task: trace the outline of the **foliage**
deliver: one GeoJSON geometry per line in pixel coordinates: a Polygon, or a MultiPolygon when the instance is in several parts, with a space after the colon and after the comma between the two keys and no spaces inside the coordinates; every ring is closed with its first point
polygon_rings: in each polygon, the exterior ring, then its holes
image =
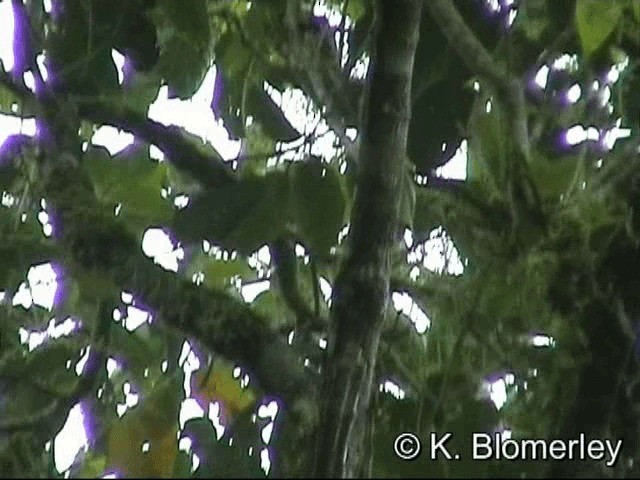
{"type": "MultiPolygon", "coordinates": [[[[53,138],[45,149],[37,136],[10,135],[0,150],[0,315],[0,471],[9,476],[56,476],[51,445],[74,405],[81,404],[90,438],[88,451],[78,453],[68,473],[73,477],[95,477],[111,472],[128,477],[261,477],[265,455],[271,460],[270,476],[300,476],[309,472],[318,417],[319,381],[331,306],[321,287],[334,285],[345,250],[359,177],[354,142],[345,128],[364,128],[367,77],[356,72],[374,64],[375,1],[324,2],[341,20],[330,23],[309,0],[264,2],[196,0],[60,0],[49,13],[41,1],[13,2],[17,23],[14,44],[29,45],[10,73],[0,68],[0,113],[14,117],[36,116],[53,138]],[[213,65],[216,73],[211,112],[242,145],[237,159],[224,159],[211,144],[177,127],[167,127],[148,118],[149,107],[165,86],[171,98],[192,99],[213,65]],[[38,288],[27,276],[30,265],[54,264],[59,290],[53,309],[12,305],[15,293],[38,288]],[[168,232],[172,250],[185,253],[176,273],[168,274],[142,257],[139,246],[152,227],[168,232]],[[295,90],[305,98],[306,117],[326,122],[338,147],[320,154],[321,129],[299,124],[283,99],[295,90]],[[105,124],[133,133],[137,141],[116,154],[91,142],[94,131],[105,124]],[[62,325],[67,316],[77,323],[61,339],[48,334],[36,349],[22,341],[27,333],[62,325]],[[183,421],[179,407],[188,395],[203,409],[203,416],[183,421]],[[270,279],[268,290],[245,302],[241,287],[270,279]],[[35,57],[44,51],[49,79],[38,78],[35,57]],[[122,82],[113,59],[113,49],[126,57],[122,82]],[[23,73],[34,73],[37,96],[26,86],[23,73]],[[150,317],[140,327],[129,326],[137,311],[150,317]],[[165,157],[158,161],[151,146],[161,148],[165,157]],[[61,139],[71,131],[73,149],[61,139]],[[67,161],[71,149],[80,161],[67,161]]],[[[413,99],[404,181],[395,190],[402,197],[398,222],[412,232],[413,245],[401,243],[390,253],[392,291],[405,294],[430,318],[427,333],[417,333],[407,310],[387,313],[375,377],[378,386],[367,432],[371,475],[407,477],[520,477],[604,474],[602,464],[560,466],[551,462],[471,461],[468,453],[470,434],[508,429],[515,438],[575,438],[576,434],[624,439],[624,458],[605,475],[638,476],[637,352],[640,174],[638,155],[640,8],[635,0],[519,0],[490,13],[484,2],[453,1],[475,37],[525,93],[531,152],[524,152],[513,132],[514,112],[497,85],[458,57],[434,14],[424,13],[414,70],[413,99]],[[393,439],[401,433],[453,432],[461,462],[400,461],[393,453],[393,439]],[[460,255],[463,274],[428,266],[429,247],[438,239],[460,255]],[[466,179],[443,178],[440,169],[459,148],[467,152],[466,179]],[[570,145],[565,132],[579,123],[598,132],[598,139],[570,145]],[[500,378],[506,390],[506,402],[497,409],[486,389],[500,378]],[[628,128],[630,135],[607,147],[613,127],[628,128]],[[567,101],[567,89],[576,84],[582,93],[577,102],[567,101]],[[532,80],[544,65],[548,72],[544,88],[532,80]],[[618,79],[607,76],[613,64],[618,79]]]]}

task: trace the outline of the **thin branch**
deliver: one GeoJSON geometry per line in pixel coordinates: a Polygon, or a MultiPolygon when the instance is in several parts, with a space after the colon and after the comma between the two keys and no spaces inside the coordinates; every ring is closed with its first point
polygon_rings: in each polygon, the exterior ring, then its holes
{"type": "Polygon", "coordinates": [[[106,359],[106,346],[108,342],[111,316],[108,306],[103,302],[96,315],[95,326],[91,336],[90,349],[84,372],[70,391],[65,394],[60,394],[43,408],[33,413],[27,414],[19,418],[14,418],[0,423],[0,432],[11,434],[18,432],[37,429],[41,430],[40,437],[49,438],[56,433],[60,419],[66,418],[66,414],[70,408],[93,390],[94,390],[103,372],[104,363],[106,359]]]}
{"type": "Polygon", "coordinates": [[[104,102],[93,101],[79,104],[79,117],[101,124],[112,125],[127,131],[145,141],[158,147],[167,156],[169,161],[178,169],[189,174],[204,186],[214,188],[236,181],[235,175],[229,164],[226,164],[220,156],[205,153],[198,145],[188,140],[183,134],[183,129],[176,126],[166,126],[160,123],[149,119],[144,115],[128,109],[114,107],[104,102]]]}
{"type": "MultiPolygon", "coordinates": [[[[336,104],[335,97],[325,87],[324,82],[318,81],[317,72],[310,72],[300,64],[300,59],[304,57],[304,52],[297,52],[289,54],[288,65],[298,79],[302,79],[305,83],[304,87],[309,89],[312,97],[316,97],[324,109],[323,116],[331,130],[335,133],[348,155],[354,159],[357,155],[357,142],[350,139],[346,134],[346,123],[342,116],[334,106],[336,104]]],[[[266,69],[270,66],[269,60],[265,57],[263,49],[252,40],[252,36],[247,32],[237,16],[225,10],[221,16],[235,27],[243,43],[266,69]]],[[[287,25],[290,34],[298,38],[297,30],[287,25]]],[[[300,42],[290,43],[288,47],[293,48],[299,46],[300,42]]],[[[288,15],[292,15],[292,9],[288,6],[288,15]]],[[[336,95],[343,90],[336,89],[336,95]]]]}
{"type": "Polygon", "coordinates": [[[269,244],[272,262],[275,267],[275,273],[282,296],[290,310],[294,313],[297,319],[297,327],[303,329],[323,330],[326,326],[326,321],[320,318],[318,314],[313,311],[302,294],[299,287],[300,283],[296,257],[294,249],[287,239],[280,239],[269,244]]]}
{"type": "Polygon", "coordinates": [[[495,86],[504,90],[508,89],[512,79],[509,73],[496,62],[467,25],[451,0],[426,0],[425,6],[448,40],[450,45],[467,65],[470,70],[485,78],[495,86]]]}
{"type": "Polygon", "coordinates": [[[493,58],[471,30],[450,0],[424,0],[425,6],[448,40],[450,45],[470,69],[488,82],[494,89],[499,98],[512,116],[514,132],[516,143],[527,160],[529,159],[529,138],[525,105],[524,90],[520,80],[512,75],[497,62],[493,58]]]}

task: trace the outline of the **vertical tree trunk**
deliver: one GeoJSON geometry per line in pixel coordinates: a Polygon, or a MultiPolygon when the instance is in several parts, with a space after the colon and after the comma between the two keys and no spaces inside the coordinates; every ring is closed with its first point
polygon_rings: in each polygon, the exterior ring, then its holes
{"type": "Polygon", "coordinates": [[[364,433],[369,411],[379,339],[385,312],[389,301],[390,249],[397,236],[402,179],[404,175],[408,129],[410,118],[411,85],[415,51],[418,42],[422,0],[378,0],[377,5],[377,35],[370,89],[358,162],[358,175],[354,205],[350,227],[349,252],[336,279],[333,291],[332,321],[323,381],[323,396],[314,475],[318,477],[347,478],[364,475],[364,433]]]}

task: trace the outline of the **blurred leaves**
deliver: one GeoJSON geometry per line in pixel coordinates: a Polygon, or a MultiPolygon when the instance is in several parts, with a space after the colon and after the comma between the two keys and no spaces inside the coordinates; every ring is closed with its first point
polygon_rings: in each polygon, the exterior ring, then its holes
{"type": "Polygon", "coordinates": [[[178,426],[178,411],[180,400],[180,376],[166,376],[149,392],[148,396],[142,398],[141,403],[112,424],[108,435],[107,458],[108,468],[128,477],[144,477],[169,478],[173,473],[178,450],[177,438],[178,426]]]}
{"type": "MultiPolygon", "coordinates": [[[[605,128],[622,114],[621,129],[637,122],[638,69],[633,47],[640,8],[638,1],[581,1],[530,0],[521,4],[512,31],[501,27],[510,9],[486,14],[477,2],[454,1],[483,46],[518,76],[549,64],[548,84],[527,105],[532,131],[539,130],[527,170],[516,171],[508,115],[494,100],[490,85],[482,83],[474,92],[474,76],[456,56],[432,18],[425,14],[416,61],[408,154],[418,173],[429,173],[453,154],[464,137],[468,140],[467,180],[448,182],[431,174],[425,183],[414,181],[411,167],[403,180],[400,221],[413,229],[414,241],[408,263],[403,246],[395,269],[404,276],[403,291],[424,309],[431,323],[427,334],[417,336],[405,310],[385,333],[377,374],[380,381],[393,380],[405,392],[402,399],[380,392],[373,413],[376,427],[372,440],[374,474],[403,477],[465,477],[536,476],[541,466],[470,462],[466,441],[472,433],[511,428],[514,436],[544,437],[556,433],[575,405],[594,403],[588,392],[574,403],[580,384],[597,389],[613,378],[626,388],[632,381],[614,360],[628,349],[618,331],[619,318],[611,314],[612,291],[623,295],[630,318],[638,317],[637,290],[637,169],[633,150],[599,151],[595,157],[578,150],[558,154],[547,132],[580,123],[605,128]],[[525,248],[510,248],[509,239],[514,213],[506,187],[527,177],[537,187],[549,227],[525,248]],[[461,452],[461,462],[399,462],[391,446],[399,431],[454,433],[451,449],[461,452]],[[438,251],[435,240],[452,241],[465,264],[463,275],[434,272],[424,257],[438,251]],[[629,64],[617,81],[592,91],[594,60],[623,54],[629,54],[629,64]],[[486,397],[486,381],[504,377],[507,372],[515,378],[507,386],[507,403],[499,412],[486,397]],[[560,52],[582,51],[571,70],[552,67],[560,52]],[[566,90],[576,83],[585,95],[573,105],[566,104],[566,90]],[[553,336],[551,347],[532,347],[532,332],[553,336]],[[599,97],[610,89],[613,115],[599,97]],[[589,359],[606,374],[581,369],[589,359]]],[[[191,99],[215,60],[216,76],[211,108],[233,137],[243,140],[239,171],[211,179],[211,162],[223,165],[222,155],[198,136],[179,129],[181,137],[197,147],[188,154],[164,144],[165,162],[151,160],[148,146],[137,141],[116,155],[90,144],[81,164],[104,208],[138,234],[151,225],[173,226],[180,240],[197,243],[207,238],[217,249],[189,256],[181,273],[190,278],[201,272],[204,286],[238,293],[236,281],[271,280],[269,266],[259,273],[247,257],[266,243],[283,238],[303,245],[329,284],[340,262],[325,262],[349,216],[353,168],[345,176],[337,170],[341,155],[330,163],[311,155],[293,162],[270,155],[301,135],[279,105],[286,88],[300,88],[324,114],[356,127],[361,84],[348,80],[333,40],[341,34],[333,22],[309,14],[313,2],[208,2],[204,0],[64,0],[65,12],[45,40],[47,55],[62,74],[51,80],[70,96],[71,109],[96,97],[144,115],[164,85],[172,98],[191,99]],[[113,47],[126,56],[124,82],[120,86],[112,54],[113,47]],[[189,195],[187,206],[178,210],[171,203],[179,193],[189,195]],[[191,160],[190,175],[179,168],[191,160]],[[289,8],[299,16],[291,22],[289,8]]],[[[160,372],[172,344],[153,323],[128,331],[122,324],[112,327],[108,352],[120,367],[102,386],[100,432],[73,475],[96,477],[110,470],[129,477],[260,477],[264,421],[253,414],[262,393],[234,376],[234,364],[216,357],[210,370],[202,365],[191,378],[191,392],[201,408],[219,403],[225,431],[221,438],[209,419],[191,419],[179,433],[178,418],[183,379],[160,372]],[[139,403],[117,419],[113,409],[124,402],[126,383],[139,394],[139,403]],[[192,439],[192,452],[178,451],[178,435],[192,439]],[[192,454],[198,454],[200,467],[192,472],[192,454]]],[[[64,300],[53,312],[15,308],[6,300],[0,306],[1,418],[36,409],[75,382],[83,335],[48,342],[30,353],[17,328],[42,327],[53,316],[76,315],[89,327],[96,322],[95,300],[120,295],[119,287],[99,270],[64,272],[64,300]]],[[[0,288],[9,300],[32,264],[65,257],[44,237],[39,220],[35,156],[14,154],[31,139],[17,134],[4,142],[0,164],[0,190],[9,190],[19,203],[0,209],[0,288]]],[[[347,65],[371,52],[372,1],[327,2],[350,15],[347,65]]],[[[285,407],[290,429],[269,447],[277,466],[295,465],[307,453],[299,435],[310,423],[309,407],[300,421],[285,407]]],[[[251,303],[274,332],[294,328],[281,291],[272,284],[251,303]]],[[[301,269],[296,282],[306,300],[312,299],[314,264],[301,269]]],[[[0,112],[22,109],[18,97],[0,85],[0,112]]],[[[311,360],[310,375],[320,349],[295,342],[311,360]]],[[[97,125],[86,123],[81,139],[88,141],[97,125]]],[[[184,304],[185,317],[193,312],[179,295],[166,301],[184,304]]],[[[596,423],[603,413],[592,407],[589,419],[596,423]]],[[[0,435],[0,456],[7,456],[5,437],[0,435]]],[[[175,372],[177,353],[166,364],[175,372]]]]}
{"type": "Polygon", "coordinates": [[[219,402],[221,407],[221,416],[225,425],[230,425],[236,415],[244,412],[255,404],[255,393],[249,388],[242,388],[240,378],[233,377],[234,365],[219,359],[215,359],[209,368],[201,369],[194,373],[191,383],[192,395],[206,412],[209,403],[219,402]]]}
{"type": "Polygon", "coordinates": [[[605,2],[598,0],[581,0],[576,2],[575,20],[583,51],[586,56],[590,56],[597,52],[616,28],[623,12],[623,7],[621,2],[605,2]]]}
{"type": "Polygon", "coordinates": [[[342,177],[334,167],[323,163],[318,159],[311,157],[307,161],[294,163],[290,166],[289,173],[291,196],[289,201],[293,217],[299,233],[312,252],[321,255],[327,255],[330,248],[337,243],[337,236],[344,223],[346,200],[342,177]]]}
{"type": "Polygon", "coordinates": [[[167,165],[150,159],[148,147],[140,145],[134,143],[117,154],[111,157],[106,149],[99,147],[90,147],[85,155],[84,165],[93,183],[98,199],[111,208],[120,205],[119,215],[127,225],[131,226],[138,234],[146,227],[167,224],[173,216],[173,209],[170,203],[160,195],[163,188],[167,182],[167,165]]]}
{"type": "Polygon", "coordinates": [[[324,256],[337,241],[337,236],[344,223],[346,201],[342,177],[333,166],[323,163],[310,157],[307,161],[290,163],[286,172],[276,168],[263,175],[249,174],[230,184],[220,188],[207,190],[193,196],[188,206],[176,213],[173,225],[177,233],[192,241],[207,239],[228,249],[246,253],[252,252],[262,245],[283,235],[290,224],[294,226],[294,230],[313,252],[324,256]]]}
{"type": "Polygon", "coordinates": [[[237,250],[243,253],[250,253],[265,243],[281,235],[286,225],[286,217],[280,213],[287,210],[287,176],[282,172],[276,171],[263,176],[249,176],[220,188],[207,190],[192,197],[188,206],[176,213],[173,224],[174,230],[188,240],[197,241],[205,239],[224,246],[224,248],[237,250]]]}
{"type": "Polygon", "coordinates": [[[152,13],[152,17],[158,30],[158,41],[160,48],[160,55],[158,69],[160,73],[166,81],[172,93],[179,98],[184,99],[191,97],[199,88],[211,63],[212,34],[208,17],[207,4],[206,0],[187,0],[177,3],[171,0],[158,0],[152,13]]]}

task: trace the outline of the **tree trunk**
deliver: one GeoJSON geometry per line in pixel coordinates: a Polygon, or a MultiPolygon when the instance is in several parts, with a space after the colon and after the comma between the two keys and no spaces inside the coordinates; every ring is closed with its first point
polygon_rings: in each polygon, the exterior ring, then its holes
{"type": "Polygon", "coordinates": [[[364,475],[364,434],[369,412],[379,339],[385,313],[389,300],[390,248],[397,239],[402,179],[404,174],[408,128],[410,119],[411,83],[415,51],[418,42],[422,0],[379,0],[377,4],[377,37],[372,66],[371,82],[358,163],[358,176],[349,239],[349,252],[335,281],[327,358],[323,372],[322,404],[314,473],[316,477],[347,478],[364,475]]]}

